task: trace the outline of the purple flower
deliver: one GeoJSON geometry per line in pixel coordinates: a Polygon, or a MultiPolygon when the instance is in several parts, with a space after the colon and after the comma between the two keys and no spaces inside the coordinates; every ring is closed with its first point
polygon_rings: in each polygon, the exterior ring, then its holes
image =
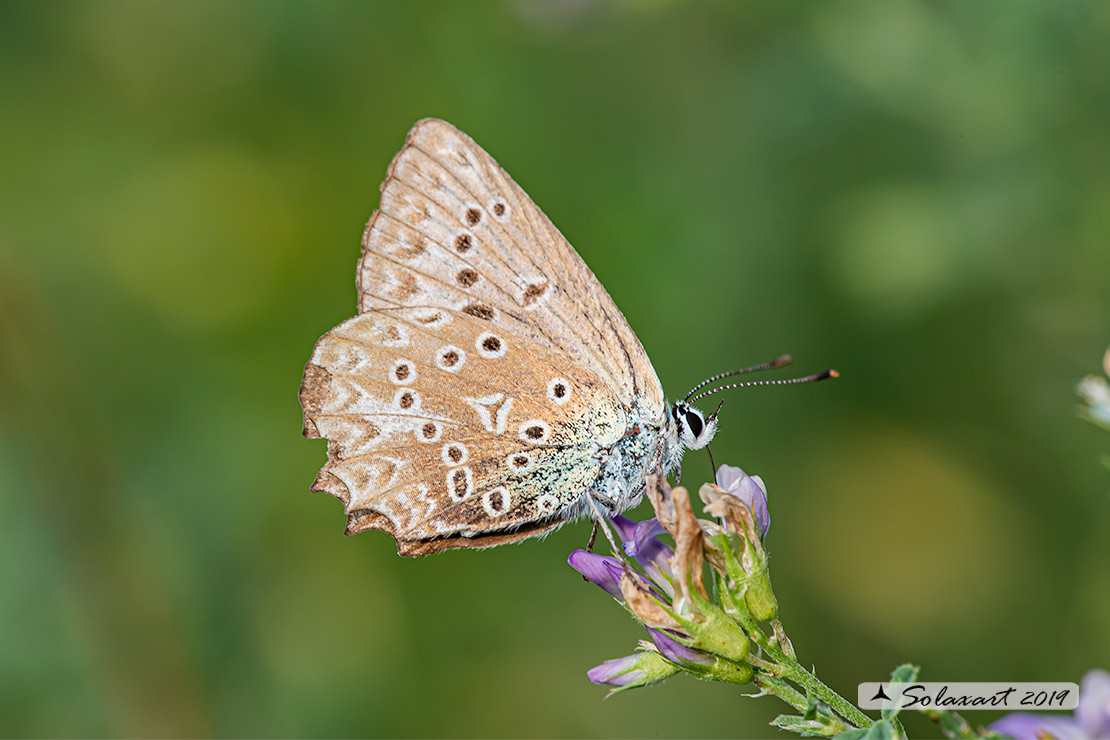
{"type": "Polygon", "coordinates": [[[623,543],[633,540],[638,522],[619,514],[612,517],[610,521],[618,533],[618,535],[623,543]]]}
{"type": "Polygon", "coordinates": [[[1018,740],[1037,740],[1049,736],[1058,740],[1110,740],[1110,673],[1099,668],[1088,672],[1081,681],[1079,703],[1072,718],[1065,715],[1018,712],[1006,715],[990,725],[991,730],[1018,740]]]}
{"type": "Polygon", "coordinates": [[[580,573],[589,581],[597,585],[618,600],[623,602],[623,598],[619,584],[623,570],[621,562],[617,558],[591,553],[581,549],[573,551],[568,558],[568,564],[580,573]]]}
{"type": "Polygon", "coordinates": [[[635,524],[630,537],[626,538],[622,537],[625,554],[636,559],[646,574],[652,581],[669,595],[673,596],[673,577],[671,561],[675,552],[658,537],[667,533],[656,517],[635,524]]]}
{"type": "MultiPolygon", "coordinates": [[[[656,587],[657,592],[663,592],[669,597],[673,597],[671,558],[674,554],[673,550],[658,538],[667,533],[656,518],[638,522],[622,515],[617,515],[610,519],[622,542],[624,554],[638,562],[648,578],[642,580],[645,585],[656,587]]],[[[592,553],[580,549],[573,552],[568,559],[569,565],[615,598],[623,602],[620,586],[621,575],[626,571],[624,565],[618,558],[592,553]]]]}
{"type": "Polygon", "coordinates": [[[752,513],[761,538],[765,537],[770,525],[767,494],[765,485],[759,476],[749,476],[740,468],[723,464],[717,471],[716,480],[718,486],[742,501],[752,513]]]}
{"type": "Polygon", "coordinates": [[[1075,713],[1076,722],[1093,738],[1110,738],[1110,673],[1104,670],[1096,669],[1088,672],[1083,678],[1080,689],[1080,701],[1075,713]]]}
{"type": "Polygon", "coordinates": [[[642,680],[645,676],[645,671],[636,667],[640,657],[637,653],[629,656],[607,661],[589,670],[587,674],[590,681],[599,685],[610,685],[620,687],[627,687],[642,680]]]}
{"type": "Polygon", "coordinates": [[[648,631],[655,646],[664,657],[671,662],[680,665],[690,663],[704,665],[710,665],[715,662],[715,658],[707,653],[687,646],[674,639],[665,632],[649,628],[648,631]]]}
{"type": "MultiPolygon", "coordinates": [[[[629,569],[617,558],[588,552],[580,549],[572,552],[567,563],[587,579],[621,602],[625,603],[620,584],[623,574],[630,571],[660,602],[670,608],[674,593],[671,559],[674,554],[673,550],[658,538],[667,532],[655,518],[640,522],[618,515],[611,520],[622,541],[624,553],[638,563],[647,577],[629,569]]],[[[617,686],[644,685],[644,675],[636,675],[630,667],[645,660],[642,653],[606,662],[590,670],[588,676],[592,682],[617,686]]],[[[682,644],[663,631],[648,628],[652,641],[663,658],[675,665],[709,665],[717,661],[715,657],[682,644]]]]}
{"type": "Polygon", "coordinates": [[[588,680],[596,684],[614,687],[609,694],[658,682],[678,672],[679,668],[665,660],[660,654],[653,651],[646,650],[629,656],[608,661],[587,671],[588,680]]]}

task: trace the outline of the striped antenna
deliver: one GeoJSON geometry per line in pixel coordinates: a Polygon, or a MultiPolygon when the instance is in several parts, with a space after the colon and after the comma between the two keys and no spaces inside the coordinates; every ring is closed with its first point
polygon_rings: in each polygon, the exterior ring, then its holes
{"type": "Polygon", "coordinates": [[[814,382],[826,379],[839,377],[838,370],[831,369],[819,373],[797,378],[774,380],[752,381],[730,384],[711,389],[686,400],[692,403],[702,398],[724,390],[743,387],[781,385],[814,382]]]}
{"type": "Polygon", "coordinates": [[[690,401],[690,397],[697,391],[709,384],[713,383],[724,378],[769,369],[773,369],[787,365],[793,360],[790,354],[784,354],[774,360],[760,364],[718,374],[702,381],[687,393],[684,399],[686,401],[690,401]]]}

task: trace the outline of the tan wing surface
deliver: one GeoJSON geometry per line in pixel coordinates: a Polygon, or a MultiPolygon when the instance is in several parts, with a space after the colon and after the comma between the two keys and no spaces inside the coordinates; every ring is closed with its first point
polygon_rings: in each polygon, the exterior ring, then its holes
{"type": "Polygon", "coordinates": [[[382,529],[396,538],[401,554],[417,555],[453,547],[489,546],[527,537],[559,525],[597,476],[599,464],[590,444],[611,445],[624,431],[627,416],[610,391],[589,372],[504,330],[490,329],[486,321],[455,311],[433,307],[371,310],[339,325],[320,340],[306,369],[300,397],[305,411],[305,436],[329,438],[328,459],[312,488],[333,494],[344,502],[350,534],[369,528],[382,529]]]}
{"type": "Polygon", "coordinates": [[[554,352],[564,354],[606,382],[627,409],[638,404],[646,418],[658,418],[665,408],[661,385],[644,349],[605,289],[554,225],[491,156],[464,133],[442,120],[426,119],[414,125],[383,182],[381,205],[368,224],[357,279],[360,311],[398,305],[420,305],[430,291],[452,308],[480,316],[554,352]]]}

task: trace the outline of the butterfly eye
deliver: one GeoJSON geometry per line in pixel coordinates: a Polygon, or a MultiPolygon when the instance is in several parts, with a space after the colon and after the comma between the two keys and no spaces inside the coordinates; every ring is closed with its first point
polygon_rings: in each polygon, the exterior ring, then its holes
{"type": "Polygon", "coordinates": [[[701,435],[704,428],[704,422],[700,413],[692,410],[686,411],[686,422],[692,435],[696,439],[701,435]]]}

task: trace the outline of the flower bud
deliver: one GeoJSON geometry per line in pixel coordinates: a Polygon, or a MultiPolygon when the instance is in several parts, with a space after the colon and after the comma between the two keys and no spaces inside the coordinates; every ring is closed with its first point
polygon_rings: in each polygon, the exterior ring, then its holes
{"type": "Polygon", "coordinates": [[[662,657],[658,652],[644,651],[628,656],[608,661],[587,671],[588,679],[595,684],[615,687],[610,694],[629,689],[648,685],[662,680],[680,671],[680,669],[662,657]]]}
{"type": "Polygon", "coordinates": [[[1093,376],[1087,376],[1079,382],[1076,388],[1077,393],[1083,398],[1087,405],[1087,413],[1092,421],[1103,426],[1110,426],[1110,386],[1104,378],[1093,376]]]}
{"type": "Polygon", "coordinates": [[[752,616],[759,621],[768,621],[777,616],[777,600],[773,592],[766,567],[766,561],[764,561],[764,567],[756,573],[749,574],[747,589],[744,596],[746,604],[752,616]]]}
{"type": "Polygon", "coordinates": [[[746,634],[738,624],[719,608],[711,604],[705,603],[701,605],[701,620],[691,621],[682,625],[691,637],[690,646],[699,650],[717,655],[737,663],[746,660],[750,651],[750,641],[746,634]]]}
{"type": "MultiPolygon", "coordinates": [[[[753,672],[749,665],[739,663],[687,646],[661,631],[649,629],[653,643],[664,658],[687,671],[705,678],[739,684],[745,684],[751,681],[753,672]]],[[[735,650],[737,646],[743,644],[743,648],[737,651],[747,655],[747,637],[741,637],[742,642],[730,646],[735,650]]]]}
{"type": "Polygon", "coordinates": [[[727,494],[737,499],[747,507],[753,516],[760,538],[765,537],[770,525],[770,519],[768,507],[768,498],[765,485],[759,476],[749,476],[740,468],[723,464],[717,471],[716,480],[717,485],[727,494]]]}
{"type": "Polygon", "coordinates": [[[719,485],[704,484],[698,493],[706,504],[706,511],[722,519],[729,533],[727,537],[715,537],[714,542],[721,550],[721,559],[725,563],[724,586],[730,598],[729,603],[736,605],[742,600],[751,616],[758,621],[767,621],[777,616],[777,603],[769,579],[767,559],[760,540],[770,525],[765,485],[758,477],[748,476],[738,468],[723,465],[717,480],[728,485],[728,490],[719,485]]]}

